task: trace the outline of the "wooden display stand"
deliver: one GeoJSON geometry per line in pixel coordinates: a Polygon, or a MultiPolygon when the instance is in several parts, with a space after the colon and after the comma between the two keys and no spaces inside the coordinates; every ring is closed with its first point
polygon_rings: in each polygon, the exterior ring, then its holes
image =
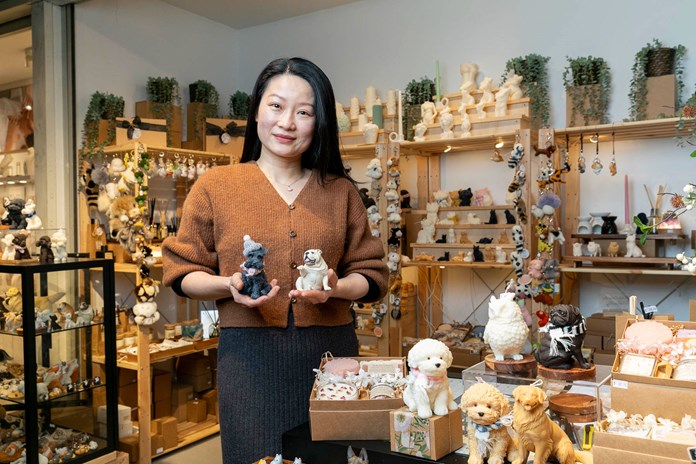
{"type": "Polygon", "coordinates": [[[512,360],[506,359],[502,361],[496,361],[494,354],[485,355],[484,361],[487,368],[495,371],[501,374],[507,374],[522,377],[535,378],[537,374],[537,362],[532,355],[524,355],[522,360],[512,360]]]}
{"type": "Polygon", "coordinates": [[[539,363],[538,370],[539,375],[547,379],[568,381],[590,379],[595,378],[596,369],[593,363],[590,368],[585,369],[578,367],[574,367],[570,369],[554,369],[545,367],[539,363]]]}
{"type": "Polygon", "coordinates": [[[571,422],[576,423],[596,422],[597,418],[598,406],[597,404],[598,400],[593,396],[584,394],[568,393],[560,393],[549,397],[549,410],[563,416],[571,422]]]}
{"type": "MultiPolygon", "coordinates": [[[[180,106],[171,105],[172,107],[172,112],[168,121],[169,125],[168,138],[167,146],[173,148],[181,148],[182,144],[182,110],[180,106]]],[[[136,115],[142,118],[152,118],[150,119],[162,118],[166,116],[162,111],[156,111],[157,105],[163,106],[166,104],[160,104],[147,101],[136,102],[136,115]]]]}

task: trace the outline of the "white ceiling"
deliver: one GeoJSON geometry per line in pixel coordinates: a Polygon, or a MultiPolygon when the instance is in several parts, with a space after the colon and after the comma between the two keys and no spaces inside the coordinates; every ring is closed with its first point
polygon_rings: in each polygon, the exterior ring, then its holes
{"type": "Polygon", "coordinates": [[[32,77],[32,66],[25,67],[25,49],[31,47],[31,28],[21,31],[5,35],[0,38],[0,59],[2,63],[0,67],[0,88],[14,87],[13,83],[23,84],[32,77]]]}
{"type": "Polygon", "coordinates": [[[359,0],[227,0],[162,0],[165,2],[198,15],[223,24],[235,29],[241,29],[302,15],[354,2],[359,0]]]}

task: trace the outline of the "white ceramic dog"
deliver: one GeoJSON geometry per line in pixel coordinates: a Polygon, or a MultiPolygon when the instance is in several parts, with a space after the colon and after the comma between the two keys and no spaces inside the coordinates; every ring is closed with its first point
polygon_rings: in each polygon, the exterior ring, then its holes
{"type": "Polygon", "coordinates": [[[2,243],[3,251],[2,256],[2,260],[14,260],[15,252],[12,242],[14,239],[14,235],[8,232],[0,241],[2,243]]]}
{"type": "Polygon", "coordinates": [[[574,243],[573,244],[573,256],[575,257],[579,257],[583,256],[583,252],[582,248],[583,244],[578,242],[574,243]]]}
{"type": "Polygon", "coordinates": [[[422,228],[418,233],[416,243],[423,244],[435,243],[434,234],[435,236],[435,223],[433,220],[426,217],[420,221],[422,228]]]}
{"type": "Polygon", "coordinates": [[[453,410],[457,409],[457,405],[454,401],[447,376],[447,370],[452,364],[452,355],[448,347],[442,341],[431,339],[423,339],[414,345],[408,354],[408,363],[410,371],[407,381],[407,385],[403,395],[404,402],[411,412],[416,413],[419,418],[428,418],[434,415],[442,416],[453,410]]]}
{"type": "Polygon", "coordinates": [[[322,256],[322,251],[319,249],[310,249],[305,251],[304,256],[304,264],[297,267],[300,275],[296,281],[296,286],[297,290],[323,290],[328,291],[332,289],[329,285],[328,271],[328,267],[322,256]]]}
{"type": "Polygon", "coordinates": [[[589,256],[594,257],[598,257],[602,255],[601,247],[598,242],[590,241],[587,245],[589,256]]]}
{"type": "Polygon", "coordinates": [[[636,243],[636,237],[635,233],[628,233],[626,237],[626,247],[627,253],[626,251],[625,257],[636,258],[641,257],[645,257],[640,248],[636,243]]]}
{"type": "Polygon", "coordinates": [[[27,230],[37,230],[42,228],[42,222],[40,218],[36,213],[36,205],[33,199],[29,198],[26,202],[24,208],[20,211],[26,219],[27,223],[27,230]]]}

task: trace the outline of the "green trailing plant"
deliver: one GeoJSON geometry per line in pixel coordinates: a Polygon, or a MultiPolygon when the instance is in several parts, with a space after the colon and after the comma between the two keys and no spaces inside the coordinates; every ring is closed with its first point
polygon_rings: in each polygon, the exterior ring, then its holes
{"type": "Polygon", "coordinates": [[[538,54],[527,54],[529,55],[512,58],[507,61],[504,75],[502,77],[501,82],[505,82],[511,73],[517,74],[523,78],[521,86],[526,96],[530,98],[530,110],[533,127],[545,127],[549,126],[550,120],[550,105],[548,71],[547,64],[551,57],[545,57],[538,54]]]}
{"type": "Polygon", "coordinates": [[[103,156],[105,147],[113,143],[116,131],[115,117],[123,117],[125,103],[122,97],[107,93],[97,91],[92,95],[84,118],[83,127],[82,156],[85,158],[91,158],[103,156]],[[101,120],[108,120],[106,140],[99,143],[99,126],[101,120]]]}
{"type": "MultiPolygon", "coordinates": [[[[676,126],[677,136],[677,145],[681,147],[690,146],[696,146],[696,90],[679,110],[678,112],[679,120],[676,126]]],[[[690,155],[691,157],[696,158],[696,149],[690,155]]]]}
{"type": "Polygon", "coordinates": [[[579,114],[583,119],[583,125],[589,125],[591,120],[598,121],[601,125],[609,122],[608,112],[611,84],[610,70],[608,64],[603,58],[588,56],[573,58],[567,57],[568,64],[564,70],[563,75],[564,85],[572,101],[570,126],[576,126],[575,115],[579,114]]]}
{"type": "Polygon", "coordinates": [[[178,81],[174,78],[166,77],[148,77],[146,88],[148,101],[152,102],[152,112],[154,117],[158,119],[165,119],[167,131],[167,143],[170,147],[172,143],[171,133],[172,134],[173,107],[180,105],[180,97],[178,81]]]}
{"type": "Polygon", "coordinates": [[[250,104],[250,98],[249,94],[238,89],[235,93],[230,96],[229,105],[229,115],[231,119],[246,120],[248,116],[249,112],[250,104]]]}
{"type": "Polygon", "coordinates": [[[189,85],[190,93],[190,101],[200,103],[203,105],[196,105],[193,113],[194,125],[196,134],[192,134],[195,138],[200,140],[205,138],[206,118],[218,118],[218,113],[219,95],[215,87],[209,82],[205,80],[198,80],[189,85]]]}
{"type": "MultiPolygon", "coordinates": [[[[647,108],[647,88],[648,68],[650,56],[659,50],[669,48],[663,46],[662,42],[657,39],[653,39],[653,41],[647,44],[636,53],[632,69],[632,75],[629,94],[630,108],[630,120],[644,120],[647,116],[646,112],[647,108]]],[[[682,45],[678,45],[672,48],[674,51],[674,57],[673,72],[675,75],[677,86],[676,104],[675,113],[681,106],[681,98],[684,88],[683,75],[684,71],[683,64],[683,60],[687,49],[682,45]]]]}
{"type": "Polygon", "coordinates": [[[414,79],[407,84],[403,94],[403,125],[402,130],[405,136],[406,140],[412,140],[414,133],[413,126],[418,123],[420,116],[420,107],[424,102],[432,101],[435,94],[435,84],[431,78],[424,77],[418,81],[414,79]]]}

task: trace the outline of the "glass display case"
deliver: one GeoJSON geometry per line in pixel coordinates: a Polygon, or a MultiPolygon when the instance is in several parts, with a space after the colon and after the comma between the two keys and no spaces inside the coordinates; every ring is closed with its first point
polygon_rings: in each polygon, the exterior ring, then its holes
{"type": "Polygon", "coordinates": [[[601,419],[610,408],[610,392],[611,366],[595,365],[595,373],[594,377],[578,380],[565,380],[549,379],[539,375],[532,377],[523,377],[499,373],[487,367],[485,362],[481,362],[462,371],[462,379],[464,391],[473,384],[482,381],[493,385],[505,395],[513,403],[512,393],[515,388],[521,385],[534,385],[543,389],[552,404],[549,409],[550,415],[564,430],[578,447],[582,441],[584,425],[601,419]],[[594,401],[590,403],[594,412],[587,410],[581,415],[569,414],[574,406],[572,400],[589,397],[595,397],[594,401]],[[562,406],[556,407],[553,396],[563,394],[570,402],[562,404],[569,408],[565,411],[562,406]]]}
{"type": "Polygon", "coordinates": [[[44,264],[32,259],[19,261],[0,261],[0,292],[3,312],[0,318],[0,443],[0,462],[12,462],[25,456],[25,463],[78,463],[87,461],[114,451],[117,446],[118,434],[115,345],[114,269],[112,260],[68,258],[63,262],[44,264]],[[97,364],[93,357],[98,351],[104,353],[97,364]]]}

